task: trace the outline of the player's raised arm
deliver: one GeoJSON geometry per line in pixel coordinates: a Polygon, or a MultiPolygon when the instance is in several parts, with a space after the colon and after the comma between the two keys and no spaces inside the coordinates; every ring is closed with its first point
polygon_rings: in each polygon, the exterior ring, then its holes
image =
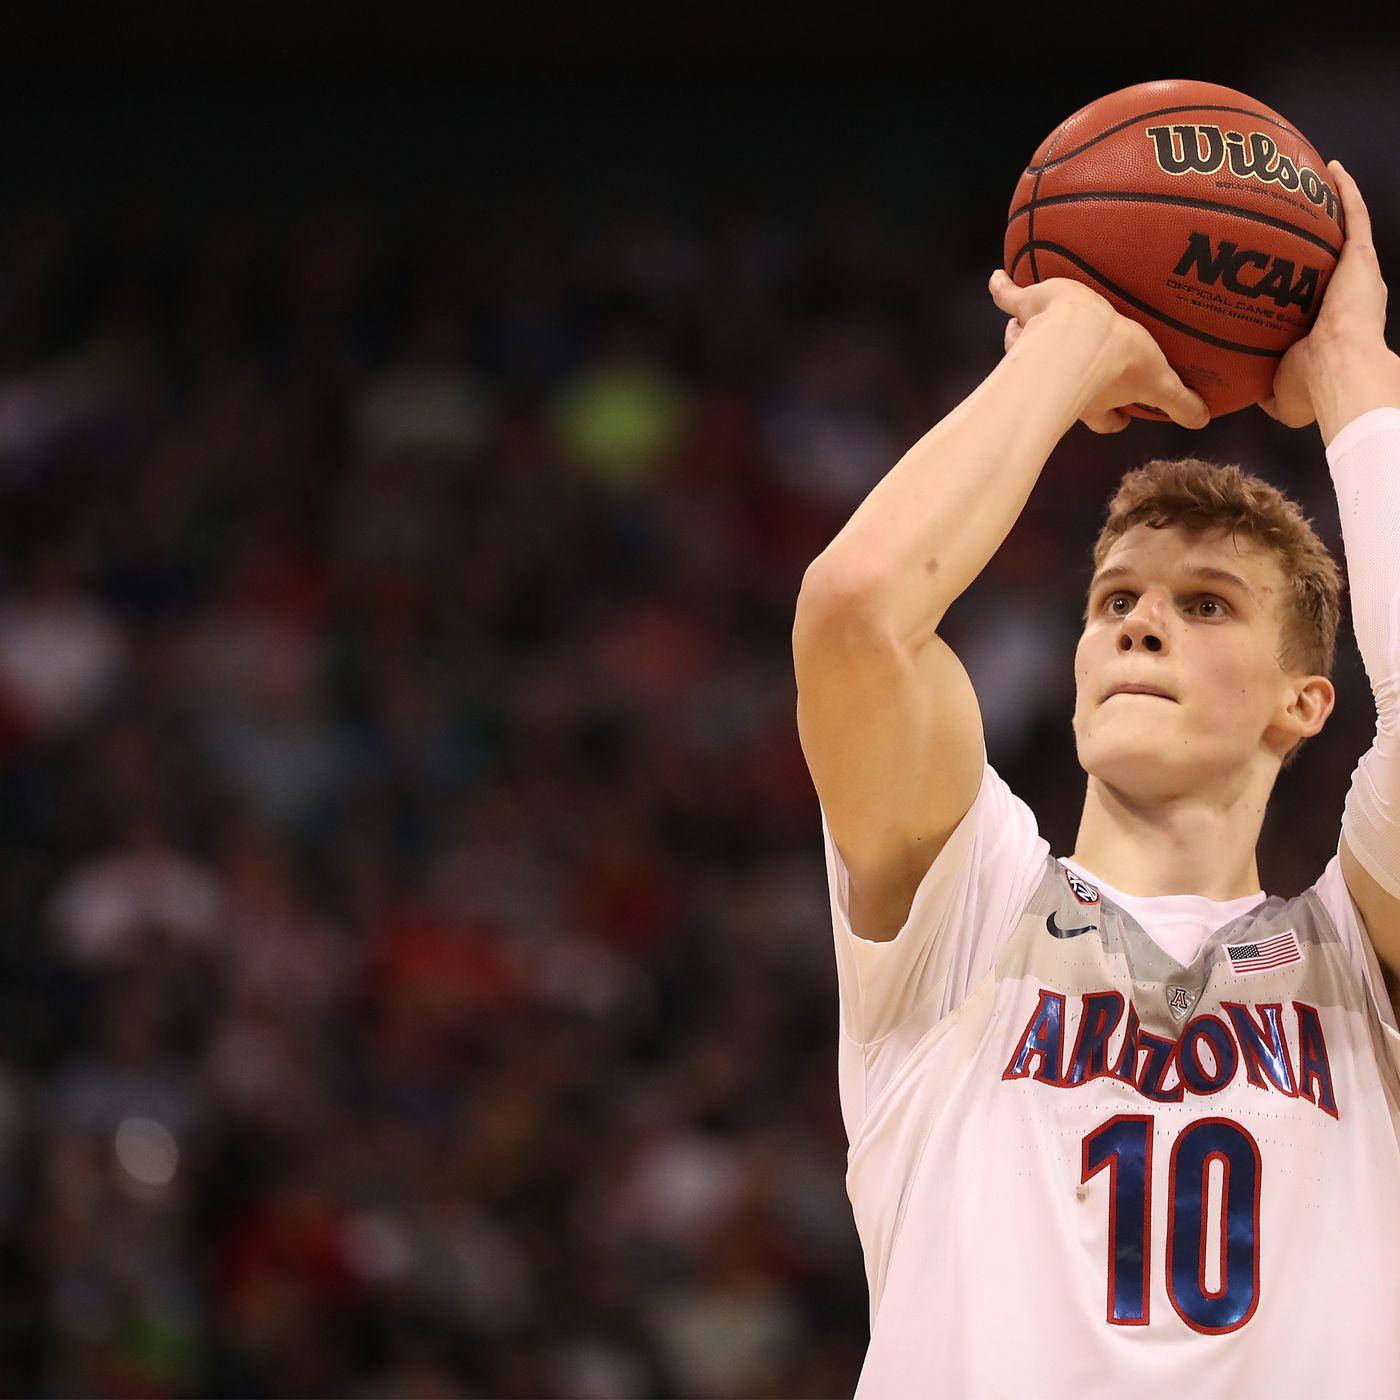
{"type": "Polygon", "coordinates": [[[992,297],[1007,315],[1006,356],[982,384],[905,454],[806,572],[797,605],[793,636],[800,740],[833,836],[850,871],[852,928],[862,937],[886,941],[900,930],[922,876],[975,799],[984,761],[980,713],[966,672],[936,631],[948,607],[980,573],[1013,526],[1051,450],[1077,418],[1099,432],[1117,431],[1130,421],[1120,407],[1137,402],[1161,409],[1183,426],[1200,427],[1208,420],[1204,403],[1181,383],[1148,333],[1087,287],[1058,278],[1022,289],[999,271],[991,280],[992,297]]]}
{"type": "Polygon", "coordinates": [[[1386,345],[1385,330],[1388,295],[1373,240],[1369,213],[1355,182],[1338,161],[1329,162],[1346,216],[1346,243],[1312,332],[1287,352],[1277,371],[1273,394],[1261,404],[1267,413],[1293,427],[1318,422],[1337,494],[1347,568],[1354,636],[1372,686],[1377,716],[1376,736],[1354,771],[1345,804],[1339,853],[1343,875],[1380,961],[1394,979],[1400,972],[1400,558],[1395,541],[1396,520],[1400,518],[1400,358],[1386,345]]]}

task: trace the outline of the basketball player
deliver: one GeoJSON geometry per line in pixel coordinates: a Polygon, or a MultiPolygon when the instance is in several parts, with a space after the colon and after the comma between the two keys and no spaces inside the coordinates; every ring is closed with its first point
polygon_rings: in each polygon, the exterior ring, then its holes
{"type": "Polygon", "coordinates": [[[822,808],[840,987],[839,1084],[849,1143],[847,1184],[868,1270],[871,1336],[857,1397],[1400,1396],[1400,1035],[1376,958],[1400,973],[1400,360],[1384,344],[1385,292],[1359,190],[1334,162],[1349,237],[1312,332],[1281,361],[1266,411],[1292,427],[1317,420],[1338,494],[1356,635],[1379,711],[1375,740],[1353,775],[1335,858],[1297,899],[1261,893],[1254,849],[1278,772],[1334,708],[1329,672],[1338,613],[1338,571],[1296,506],[1255,476],[1193,460],[1151,464],[1124,478],[1099,542],[1075,664],[1074,736],[1088,785],[1073,855],[1053,859],[1030,810],[987,765],[976,696],[938,623],[1008,534],[1058,439],[1078,418],[1099,433],[1126,427],[1122,406],[1142,401],[1192,429],[1208,416],[1144,331],[1088,288],[1060,279],[1021,289],[997,272],[990,293],[1011,320],[1000,365],[881,480],[805,576],[793,628],[800,736],[822,808]]]}

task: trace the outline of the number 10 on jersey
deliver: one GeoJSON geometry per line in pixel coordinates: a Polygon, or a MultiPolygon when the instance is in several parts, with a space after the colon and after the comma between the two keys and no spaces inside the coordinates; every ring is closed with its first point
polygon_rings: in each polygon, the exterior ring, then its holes
{"type": "MultiPolygon", "coordinates": [[[[1258,1144],[1245,1128],[1230,1119],[1216,1117],[1192,1121],[1173,1141],[1166,1172],[1167,1212],[1165,1262],[1166,1288],[1174,1309],[1186,1324],[1200,1333],[1219,1334],[1241,1329],[1255,1313],[1259,1292],[1259,1229],[1262,1162],[1258,1144]],[[1210,1163],[1222,1164],[1221,1209],[1214,1229],[1207,1213],[1210,1163]],[[1207,1288],[1208,1260],[1218,1264],[1218,1287],[1207,1288]]],[[[1107,1237],[1107,1320],[1114,1325],[1141,1326],[1150,1324],[1150,1270],[1152,1266],[1152,1203],[1155,1183],[1152,1115],[1116,1115],[1083,1139],[1081,1186],[1106,1169],[1109,1182],[1109,1213],[1107,1237]]]]}

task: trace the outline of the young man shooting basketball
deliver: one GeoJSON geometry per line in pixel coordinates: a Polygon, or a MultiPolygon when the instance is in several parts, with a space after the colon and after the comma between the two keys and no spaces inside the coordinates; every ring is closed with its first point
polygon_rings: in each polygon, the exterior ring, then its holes
{"type": "Polygon", "coordinates": [[[805,577],[794,626],[799,732],[822,807],[840,982],[840,1099],[850,1142],[848,1188],[866,1257],[873,1332],[857,1395],[1077,1395],[1143,1386],[1160,1395],[1400,1395],[1400,1041],[1375,956],[1400,973],[1400,361],[1384,343],[1385,293],[1359,191],[1334,162],[1349,235],[1313,332],[1282,360],[1266,410],[1291,427],[1317,420],[1337,487],[1357,639],[1377,699],[1377,738],[1353,776],[1337,855],[1309,891],[1289,902],[1260,892],[1254,847],[1279,769],[1331,713],[1337,570],[1295,507],[1257,478],[1195,462],[1154,464],[1125,478],[1100,541],[1076,663],[1074,730],[1088,785],[1074,855],[1053,860],[1030,812],[986,764],[977,697],[937,626],[1008,534],[1054,445],[1077,418],[1099,433],[1126,427],[1123,405],[1147,403],[1188,428],[1205,424],[1205,407],[1170,370],[1152,338],[1088,288],[1057,279],[1023,289],[996,273],[991,295],[1010,320],[1002,364],[882,479],[805,577]]]}

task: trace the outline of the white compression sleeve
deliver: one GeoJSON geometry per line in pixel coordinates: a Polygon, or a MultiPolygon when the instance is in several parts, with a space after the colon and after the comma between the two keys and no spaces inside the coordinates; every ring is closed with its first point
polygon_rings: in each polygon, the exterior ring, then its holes
{"type": "Polygon", "coordinates": [[[1362,867],[1389,893],[1400,899],[1400,408],[1374,408],[1345,426],[1327,447],[1327,456],[1338,499],[1355,637],[1374,693],[1377,716],[1376,738],[1353,772],[1341,826],[1348,846],[1362,867]]]}

